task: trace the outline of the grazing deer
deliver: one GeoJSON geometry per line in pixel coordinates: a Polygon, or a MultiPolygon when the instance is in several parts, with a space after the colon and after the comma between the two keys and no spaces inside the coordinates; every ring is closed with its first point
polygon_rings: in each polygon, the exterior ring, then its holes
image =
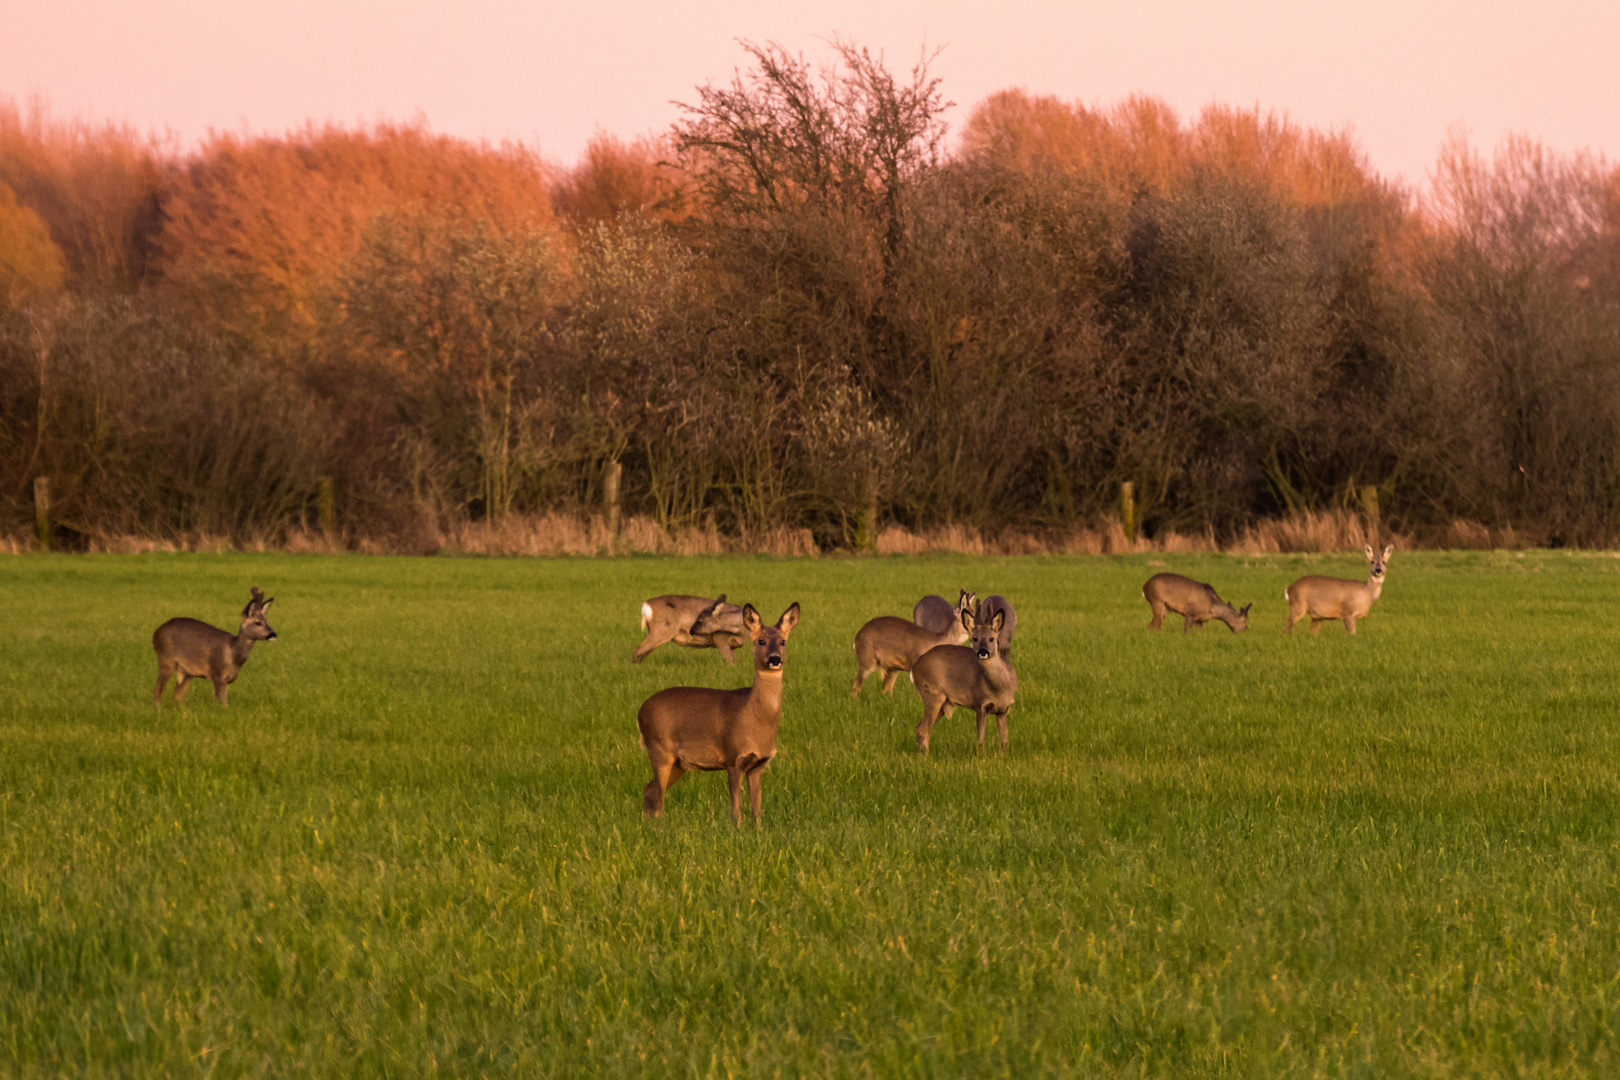
{"type": "Polygon", "coordinates": [[[1225,622],[1234,633],[1247,630],[1247,619],[1252,603],[1238,610],[1222,599],[1211,585],[1172,573],[1160,573],[1149,579],[1143,587],[1142,594],[1149,604],[1153,615],[1148,629],[1160,629],[1166,610],[1182,615],[1184,620],[1184,633],[1213,619],[1225,622]]]}
{"type": "Polygon", "coordinates": [[[647,637],[633,650],[632,663],[640,663],[653,649],[672,641],[692,648],[715,648],[728,665],[735,665],[733,650],[750,640],[743,623],[743,608],[727,603],[725,593],[714,599],[683,595],[666,595],[647,600],[641,606],[641,626],[647,637]]]}
{"type": "Polygon", "coordinates": [[[752,814],[757,826],[761,817],[761,774],[775,753],[782,704],[785,645],[800,616],[799,604],[793,603],[772,627],[766,627],[752,605],[742,607],[744,626],[754,642],[754,680],[749,688],[730,690],[689,687],[670,687],[649,697],[639,708],[637,725],[653,771],[653,779],[644,789],[643,814],[662,817],[665,793],[687,770],[727,771],[733,823],[741,825],[741,785],[746,778],[752,814]]]}
{"type": "MultiPolygon", "coordinates": [[[[959,631],[958,612],[962,607],[962,599],[954,606],[941,596],[932,595],[923,597],[915,606],[913,612],[913,622],[932,633],[942,633],[949,629],[959,631]]],[[[959,592],[965,597],[967,606],[972,609],[977,601],[975,595],[964,589],[959,592]]],[[[958,643],[964,643],[969,639],[959,632],[958,643]]]]}
{"type": "Polygon", "coordinates": [[[1000,653],[999,636],[1004,628],[1005,616],[998,610],[989,621],[978,621],[972,612],[965,611],[959,616],[972,641],[968,647],[951,644],[937,646],[918,659],[910,674],[924,703],[924,716],[915,729],[920,753],[928,753],[932,729],[942,715],[950,716],[958,705],[976,710],[978,743],[984,744],[987,714],[996,714],[1002,747],[1008,746],[1007,713],[1013,705],[1017,689],[1017,673],[1008,659],[1000,653]]]}
{"type": "Polygon", "coordinates": [[[1310,633],[1317,635],[1322,622],[1331,619],[1341,619],[1350,635],[1356,634],[1356,621],[1367,616],[1373,604],[1380,596],[1385,577],[1386,565],[1393,551],[1392,543],[1379,554],[1370,545],[1364,548],[1369,564],[1369,576],[1365,582],[1317,575],[1301,577],[1286,588],[1284,595],[1289,604],[1289,617],[1285,631],[1290,634],[1296,622],[1308,616],[1311,621],[1310,633]]]}
{"type": "Polygon", "coordinates": [[[884,674],[882,689],[884,694],[891,695],[899,674],[910,670],[922,655],[938,645],[955,643],[962,640],[961,612],[972,613],[973,595],[962,589],[955,617],[950,625],[936,632],[899,617],[881,616],[868,621],[856,634],[854,645],[859,668],[849,696],[857,698],[867,678],[881,669],[884,674]]]}
{"type": "Polygon", "coordinates": [[[239,632],[234,635],[196,619],[181,617],[168,620],[153,633],[152,643],[158,659],[159,676],[153,691],[154,705],[161,705],[162,693],[171,675],[177,676],[173,698],[176,702],[185,700],[190,679],[207,677],[212,683],[216,700],[227,705],[228,686],[235,681],[257,641],[274,641],[278,637],[265,620],[265,613],[275,598],[265,599],[257,586],[251,588],[251,599],[243,610],[239,632]]]}
{"type": "Polygon", "coordinates": [[[998,635],[998,651],[1004,657],[1010,660],[1010,649],[1017,620],[1016,612],[1010,602],[1000,595],[992,595],[974,609],[976,620],[980,622],[989,622],[997,612],[1001,612],[1004,620],[1002,628],[998,635]]]}

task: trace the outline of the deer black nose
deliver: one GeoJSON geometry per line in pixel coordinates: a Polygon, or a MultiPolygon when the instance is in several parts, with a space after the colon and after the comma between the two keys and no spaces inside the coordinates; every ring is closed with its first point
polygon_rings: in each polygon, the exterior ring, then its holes
{"type": "Polygon", "coordinates": [[[990,652],[987,648],[981,647],[977,652],[977,656],[981,659],[988,659],[990,656],[990,652]]]}
{"type": "Polygon", "coordinates": [[[780,654],[772,654],[767,656],[767,666],[772,669],[781,667],[783,662],[780,654]]]}

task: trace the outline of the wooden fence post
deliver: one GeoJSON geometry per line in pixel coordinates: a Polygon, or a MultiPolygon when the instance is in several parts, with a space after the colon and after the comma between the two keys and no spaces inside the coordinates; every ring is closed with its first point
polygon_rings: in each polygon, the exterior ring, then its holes
{"type": "Polygon", "coordinates": [[[34,484],[34,494],[37,536],[41,551],[49,551],[51,535],[50,510],[50,478],[44,475],[36,477],[34,484]]]}
{"type": "Polygon", "coordinates": [[[1368,536],[1368,543],[1373,546],[1378,546],[1381,528],[1381,518],[1378,497],[1378,489],[1376,485],[1365,485],[1360,488],[1360,499],[1365,517],[1368,536]]]}
{"type": "Polygon", "coordinates": [[[1134,544],[1137,537],[1136,507],[1134,495],[1134,481],[1123,481],[1120,486],[1120,516],[1122,526],[1128,541],[1134,544]]]}
{"type": "Polygon", "coordinates": [[[605,515],[609,532],[615,539],[620,535],[622,525],[621,485],[622,475],[622,463],[615,458],[607,463],[604,474],[603,497],[605,515]]]}
{"type": "Polygon", "coordinates": [[[324,476],[320,479],[317,497],[317,512],[319,525],[323,533],[329,538],[336,535],[335,514],[334,482],[332,477],[324,476]]]}
{"type": "Polygon", "coordinates": [[[856,550],[871,551],[875,549],[878,515],[878,479],[875,468],[870,468],[861,480],[856,532],[856,550]]]}

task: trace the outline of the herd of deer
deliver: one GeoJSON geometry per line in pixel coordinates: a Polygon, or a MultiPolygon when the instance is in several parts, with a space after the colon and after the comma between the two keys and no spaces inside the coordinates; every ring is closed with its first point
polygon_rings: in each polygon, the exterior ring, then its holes
{"type": "MultiPolygon", "coordinates": [[[[761,821],[761,775],[775,754],[782,702],[786,644],[801,615],[795,602],[769,627],[750,603],[739,607],[720,598],[669,595],[646,600],[640,607],[644,640],[633,650],[632,661],[639,664],[653,649],[671,642],[697,648],[715,648],[729,665],[735,663],[734,651],[752,643],[755,674],[751,686],[730,690],[682,686],[663,689],[642,702],[636,722],[654,774],[643,795],[644,814],[661,817],[666,790],[688,770],[727,772],[733,823],[741,824],[741,791],[746,784],[753,819],[761,821]]],[[[985,741],[987,715],[996,717],[1002,746],[1009,744],[1007,718],[1019,684],[1010,656],[1017,614],[1005,597],[992,596],[980,604],[973,593],[963,589],[955,606],[939,596],[924,597],[914,608],[911,620],[887,615],[868,620],[854,636],[857,670],[850,697],[857,697],[868,677],[883,671],[882,692],[890,695],[901,672],[908,673],[923,702],[923,715],[915,730],[919,752],[927,754],[933,725],[959,707],[975,709],[979,744],[985,741]]],[[[184,700],[190,678],[209,678],[222,705],[257,640],[277,640],[264,615],[272,601],[254,586],[236,636],[190,617],[170,619],[153,633],[160,674],[152,698],[158,705],[170,676],[177,676],[174,700],[184,700]]],[[[1341,620],[1350,635],[1380,595],[1393,544],[1378,553],[1368,546],[1369,574],[1365,582],[1310,574],[1293,582],[1283,591],[1290,608],[1286,632],[1307,617],[1314,635],[1325,620],[1341,620]]],[[[1184,633],[1211,620],[1223,621],[1235,632],[1246,630],[1250,604],[1236,610],[1210,584],[1163,572],[1149,579],[1141,590],[1152,611],[1151,629],[1159,629],[1167,611],[1182,615],[1184,633]]]]}

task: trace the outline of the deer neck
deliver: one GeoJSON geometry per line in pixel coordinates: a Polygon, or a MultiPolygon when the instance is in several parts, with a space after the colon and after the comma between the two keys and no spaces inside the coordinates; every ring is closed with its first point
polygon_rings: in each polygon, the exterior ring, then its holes
{"type": "Polygon", "coordinates": [[[748,712],[758,721],[775,725],[780,716],[783,697],[783,676],[781,671],[774,672],[756,668],[754,679],[749,695],[748,712]]]}
{"type": "Polygon", "coordinates": [[[239,668],[245,664],[255,644],[255,640],[246,637],[241,631],[232,639],[231,650],[231,658],[234,665],[239,668]]]}
{"type": "Polygon", "coordinates": [[[1382,587],[1384,582],[1383,578],[1374,579],[1369,577],[1365,587],[1368,595],[1371,600],[1376,601],[1381,594],[1382,587]]]}
{"type": "Polygon", "coordinates": [[[998,651],[997,655],[989,659],[979,661],[981,671],[987,683],[993,690],[1000,691],[1006,688],[1011,682],[1012,669],[1009,661],[998,651]]]}

